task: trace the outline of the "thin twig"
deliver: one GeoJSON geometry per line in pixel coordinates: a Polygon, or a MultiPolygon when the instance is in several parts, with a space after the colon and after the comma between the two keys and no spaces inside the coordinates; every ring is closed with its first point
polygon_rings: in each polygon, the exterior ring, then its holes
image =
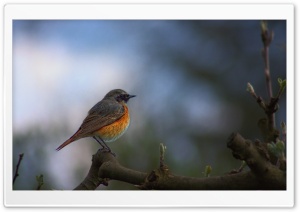
{"type": "Polygon", "coordinates": [[[13,180],[13,185],[15,183],[16,179],[19,175],[18,171],[22,160],[24,155],[24,153],[20,154],[19,155],[19,160],[17,164],[16,169],[13,180]]]}
{"type": "Polygon", "coordinates": [[[268,45],[264,45],[263,53],[263,57],[265,65],[264,69],[265,73],[267,88],[267,90],[269,98],[271,98],[273,96],[272,89],[272,85],[270,73],[269,60],[269,47],[268,45]]]}
{"type": "MultiPolygon", "coordinates": [[[[264,70],[266,79],[267,89],[268,95],[271,102],[272,97],[273,99],[272,85],[270,73],[269,56],[269,47],[271,42],[272,42],[274,34],[273,31],[269,32],[266,21],[262,21],[261,24],[261,34],[264,48],[263,48],[262,52],[263,58],[265,65],[264,70]]],[[[274,131],[273,130],[275,127],[275,113],[271,112],[273,113],[267,114],[269,123],[268,127],[270,131],[274,131]]]]}
{"type": "Polygon", "coordinates": [[[265,111],[266,111],[266,105],[263,99],[255,93],[255,91],[253,87],[250,83],[247,83],[247,90],[251,95],[257,102],[261,108],[265,111]]]}
{"type": "Polygon", "coordinates": [[[164,157],[165,147],[161,142],[160,147],[160,168],[164,167],[164,157]]]}

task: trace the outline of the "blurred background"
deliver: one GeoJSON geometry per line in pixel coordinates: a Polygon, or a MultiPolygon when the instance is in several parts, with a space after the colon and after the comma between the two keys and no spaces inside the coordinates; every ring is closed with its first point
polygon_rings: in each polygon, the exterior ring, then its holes
{"type": "MultiPolygon", "coordinates": [[[[100,145],[91,138],[80,139],[58,152],[54,150],[76,132],[91,107],[103,98],[108,91],[119,88],[138,96],[129,101],[131,124],[127,132],[115,142],[108,144],[117,155],[118,162],[127,167],[147,173],[159,166],[159,142],[167,146],[165,162],[173,174],[197,177],[202,177],[206,165],[212,165],[212,176],[222,175],[240,166],[241,162],[233,158],[230,151],[226,146],[228,136],[233,132],[238,132],[248,139],[262,139],[256,122],[265,116],[253,98],[246,90],[246,85],[250,81],[258,95],[267,98],[263,61],[261,51],[263,46],[260,35],[260,21],[256,20],[215,21],[205,20],[188,21],[162,20],[123,21],[93,20],[80,21],[74,20],[65,21],[57,20],[14,20],[13,25],[13,164],[14,170],[21,152],[24,156],[14,188],[18,190],[34,190],[37,186],[36,176],[43,173],[45,183],[41,189],[70,190],[76,187],[86,176],[91,164],[92,155],[97,152],[100,145]]],[[[269,28],[274,31],[275,36],[270,48],[270,64],[274,95],[278,90],[277,77],[286,79],[286,21],[268,21],[269,28]]],[[[280,107],[276,115],[276,126],[286,119],[286,95],[279,101],[280,107]]],[[[132,185],[121,182],[111,181],[108,187],[100,186],[99,189],[119,190],[136,188],[132,185]]]]}

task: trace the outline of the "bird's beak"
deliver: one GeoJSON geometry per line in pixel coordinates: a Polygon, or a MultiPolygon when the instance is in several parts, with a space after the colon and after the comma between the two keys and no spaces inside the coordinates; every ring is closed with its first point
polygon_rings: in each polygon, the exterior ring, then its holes
{"type": "Polygon", "coordinates": [[[130,95],[129,94],[128,99],[135,97],[137,96],[135,95],[130,95]]]}

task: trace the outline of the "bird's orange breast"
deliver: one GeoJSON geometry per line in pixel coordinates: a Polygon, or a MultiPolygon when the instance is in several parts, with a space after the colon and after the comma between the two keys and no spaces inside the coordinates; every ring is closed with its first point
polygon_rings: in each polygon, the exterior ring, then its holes
{"type": "Polygon", "coordinates": [[[125,104],[124,107],[124,114],[122,117],[111,124],[103,127],[95,133],[106,142],[110,142],[114,141],[120,137],[127,129],[130,123],[130,117],[129,113],[128,108],[125,104]]]}

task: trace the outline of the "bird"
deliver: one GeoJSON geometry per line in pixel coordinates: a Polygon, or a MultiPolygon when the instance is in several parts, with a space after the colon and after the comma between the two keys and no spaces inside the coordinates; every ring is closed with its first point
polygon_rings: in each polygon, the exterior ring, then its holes
{"type": "Polygon", "coordinates": [[[129,100],[137,95],[131,95],[121,89],[115,89],[110,91],[105,95],[103,99],[93,106],[88,112],[86,117],[77,131],[67,140],[60,145],[56,150],[58,151],[73,142],[82,138],[88,137],[92,137],[99,143],[102,148],[102,150],[106,150],[114,155],[115,155],[107,145],[106,142],[112,142],[116,140],[123,135],[128,128],[130,123],[130,116],[127,104],[129,100]]]}

